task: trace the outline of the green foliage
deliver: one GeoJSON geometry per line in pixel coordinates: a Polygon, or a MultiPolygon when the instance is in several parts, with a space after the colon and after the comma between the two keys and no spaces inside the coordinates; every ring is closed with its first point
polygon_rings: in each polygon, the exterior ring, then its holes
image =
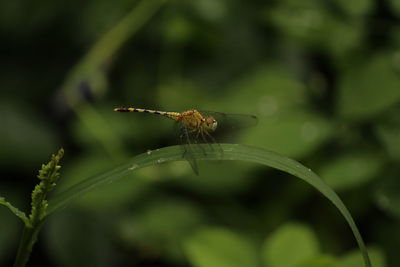
{"type": "MultiPolygon", "coordinates": [[[[340,258],[335,266],[336,267],[347,267],[358,266],[362,266],[362,259],[361,255],[357,252],[353,251],[344,256],[340,258]]],[[[374,267],[381,267],[386,266],[384,256],[381,251],[373,248],[371,248],[370,251],[371,261],[374,267]]]]}
{"type": "Polygon", "coordinates": [[[356,153],[348,153],[341,157],[337,157],[334,161],[330,162],[320,170],[321,176],[324,177],[326,182],[333,188],[337,190],[344,189],[350,189],[368,183],[372,179],[374,179],[382,167],[383,161],[380,155],[369,152],[362,153],[358,152],[356,153]]]}
{"type": "Polygon", "coordinates": [[[182,249],[182,244],[189,234],[197,230],[206,220],[204,213],[200,208],[190,203],[183,202],[182,199],[173,199],[160,197],[160,199],[152,200],[145,206],[139,208],[129,217],[122,219],[118,226],[120,238],[127,244],[154,248],[156,250],[160,251],[165,258],[172,262],[179,262],[185,259],[182,249]],[[172,218],[167,220],[164,218],[172,218]]]}
{"type": "Polygon", "coordinates": [[[376,134],[383,146],[389,157],[396,161],[400,160],[400,140],[398,137],[400,133],[400,119],[398,115],[400,111],[398,108],[395,108],[386,114],[388,115],[375,126],[375,130],[376,134]]]}
{"type": "Polygon", "coordinates": [[[56,155],[52,155],[51,159],[48,164],[43,164],[37,176],[40,181],[40,183],[36,185],[32,193],[31,212],[28,218],[23,211],[22,212],[4,200],[4,198],[0,197],[0,204],[1,204],[7,207],[18,217],[24,222],[24,229],[22,233],[17,254],[15,259],[14,266],[19,267],[25,266],[28,260],[33,247],[37,240],[37,236],[47,212],[48,203],[46,197],[47,197],[47,193],[53,190],[60,176],[59,171],[61,167],[59,163],[64,154],[64,150],[60,149],[56,155]]]}
{"type": "Polygon", "coordinates": [[[0,197],[0,204],[5,206],[13,213],[18,217],[27,225],[31,224],[30,223],[29,219],[27,217],[24,212],[20,211],[19,209],[15,207],[10,203],[6,201],[5,200],[3,197],[0,197]]]}
{"type": "Polygon", "coordinates": [[[400,79],[398,74],[393,67],[392,62],[393,55],[384,55],[378,54],[364,62],[360,62],[360,64],[350,66],[345,71],[340,81],[338,104],[338,113],[348,119],[364,119],[368,117],[375,116],[387,108],[392,106],[400,100],[400,92],[399,88],[400,79]]]}
{"type": "Polygon", "coordinates": [[[40,121],[39,116],[34,114],[30,107],[24,107],[23,112],[19,104],[12,102],[14,101],[7,102],[2,99],[0,102],[0,117],[2,117],[0,131],[0,168],[6,168],[11,167],[20,168],[18,162],[24,162],[24,166],[27,168],[35,168],[41,163],[40,159],[46,157],[55,146],[59,139],[53,131],[48,122],[40,121]],[[19,152],[24,151],[24,153],[19,152]]]}
{"type": "Polygon", "coordinates": [[[266,265],[266,261],[277,264],[296,259],[295,267],[325,267],[362,266],[361,255],[356,252],[356,243],[338,214],[315,190],[284,173],[256,164],[246,151],[241,156],[224,153],[242,161],[199,160],[200,176],[196,178],[186,161],[179,161],[179,147],[174,151],[176,158],[152,158],[145,154],[139,163],[133,156],[161,147],[178,144],[179,140],[170,120],[145,114],[121,114],[111,111],[117,106],[132,106],[180,112],[191,108],[258,115],[258,127],[223,133],[216,142],[245,144],[278,152],[310,167],[330,186],[339,192],[370,246],[373,266],[400,266],[397,249],[400,245],[398,221],[400,217],[399,165],[400,155],[400,89],[400,45],[400,1],[345,0],[309,1],[286,0],[248,1],[208,0],[191,1],[165,0],[112,1],[42,0],[38,2],[26,1],[0,1],[0,48],[1,54],[0,83],[0,164],[2,178],[0,182],[0,221],[0,243],[0,265],[9,266],[18,241],[17,220],[22,219],[26,226],[34,219],[38,227],[24,232],[22,240],[34,240],[43,223],[45,214],[53,214],[45,221],[49,231],[42,231],[41,246],[31,264],[40,265],[47,261],[57,266],[131,266],[177,266],[207,264],[199,258],[235,265],[235,251],[241,249],[248,264],[266,265]],[[55,188],[54,200],[43,196],[51,184],[36,187],[33,202],[39,206],[28,216],[15,207],[29,207],[26,189],[33,187],[32,170],[59,147],[64,147],[70,156],[63,167],[63,182],[55,188]],[[293,257],[283,251],[285,231],[293,231],[299,236],[295,249],[309,248],[309,258],[293,257]],[[230,241],[236,245],[227,251],[226,259],[199,243],[208,241],[216,250],[225,251],[221,243],[230,241]],[[316,239],[317,249],[311,254],[310,244],[316,239]],[[74,202],[61,212],[53,212],[74,202]],[[190,254],[186,245],[192,242],[190,254]]]}
{"type": "Polygon", "coordinates": [[[373,1],[371,0],[358,0],[352,1],[336,0],[335,2],[344,10],[350,15],[353,16],[359,16],[366,15],[370,12],[373,5],[373,1]]]}
{"type": "Polygon", "coordinates": [[[299,267],[337,267],[336,264],[337,260],[332,256],[328,255],[320,255],[322,254],[319,255],[314,257],[308,260],[307,260],[301,264],[297,266],[299,267]]]}
{"type": "Polygon", "coordinates": [[[60,175],[59,171],[61,167],[59,164],[60,159],[63,157],[64,151],[63,149],[60,149],[56,155],[52,155],[52,157],[49,163],[43,164],[37,176],[40,181],[40,183],[36,185],[32,193],[31,212],[28,218],[24,213],[10,203],[6,201],[3,197],[0,197],[0,204],[5,206],[24,222],[26,227],[31,228],[35,227],[46,215],[48,204],[46,197],[48,192],[53,190],[58,180],[60,175]]]}
{"type": "Polygon", "coordinates": [[[283,226],[282,226],[271,235],[265,242],[263,246],[263,258],[265,266],[278,267],[288,267],[299,266],[317,256],[319,252],[319,245],[316,237],[312,230],[304,226],[297,224],[288,224],[283,226]]]}
{"type": "Polygon", "coordinates": [[[184,244],[184,249],[187,254],[192,266],[199,267],[235,267],[246,266],[253,267],[258,266],[257,257],[254,247],[250,242],[236,233],[223,229],[208,227],[209,228],[200,229],[191,235],[190,234],[184,244]]]}
{"type": "Polygon", "coordinates": [[[393,173],[389,173],[388,177],[383,181],[381,183],[379,188],[376,193],[377,199],[376,197],[377,202],[381,208],[385,210],[390,214],[396,216],[396,218],[400,218],[400,194],[398,194],[398,189],[400,185],[400,181],[397,174],[393,173]]]}

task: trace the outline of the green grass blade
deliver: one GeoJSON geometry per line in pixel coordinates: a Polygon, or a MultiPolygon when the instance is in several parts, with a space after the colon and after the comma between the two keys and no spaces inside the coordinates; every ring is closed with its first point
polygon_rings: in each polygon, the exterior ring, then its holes
{"type": "MultiPolygon", "coordinates": [[[[198,160],[235,160],[256,163],[268,166],[291,174],[305,181],[314,187],[333,203],[343,215],[350,227],[355,237],[364,259],[366,267],[372,266],[364,243],[359,231],[350,213],[336,193],[319,177],[309,169],[305,167],[298,162],[273,152],[264,149],[236,144],[221,144],[224,153],[222,158],[218,151],[205,155],[201,152],[194,152],[194,157],[198,160]]],[[[169,161],[183,161],[181,146],[170,146],[153,151],[150,153],[144,153],[129,160],[125,163],[115,168],[101,174],[93,176],[71,187],[65,191],[57,195],[49,202],[48,215],[59,209],[88,192],[100,186],[114,181],[127,175],[134,170],[151,165],[169,161]]]]}
{"type": "Polygon", "coordinates": [[[2,205],[6,207],[14,214],[22,220],[25,224],[25,225],[29,226],[30,224],[29,220],[25,213],[20,210],[12,205],[12,204],[8,202],[2,197],[0,197],[0,205],[2,205]]]}

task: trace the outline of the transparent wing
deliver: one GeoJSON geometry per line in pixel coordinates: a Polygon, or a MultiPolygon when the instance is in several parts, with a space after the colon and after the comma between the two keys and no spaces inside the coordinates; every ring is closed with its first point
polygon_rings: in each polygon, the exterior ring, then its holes
{"type": "Polygon", "coordinates": [[[181,145],[183,149],[183,156],[188,162],[195,173],[197,175],[199,175],[199,172],[197,162],[193,154],[194,145],[192,139],[191,135],[188,128],[184,126],[176,124],[180,127],[180,139],[181,145]]]}
{"type": "Polygon", "coordinates": [[[256,126],[258,122],[258,118],[254,115],[244,114],[229,114],[220,112],[210,111],[199,111],[204,117],[208,117],[211,116],[215,118],[218,124],[218,128],[229,129],[241,129],[256,126]]]}
{"type": "Polygon", "coordinates": [[[236,142],[237,137],[240,135],[240,132],[247,128],[256,126],[258,122],[257,117],[253,115],[243,114],[229,114],[220,112],[208,111],[198,111],[205,117],[212,116],[217,122],[217,127],[215,131],[209,133],[220,142],[236,142]]]}

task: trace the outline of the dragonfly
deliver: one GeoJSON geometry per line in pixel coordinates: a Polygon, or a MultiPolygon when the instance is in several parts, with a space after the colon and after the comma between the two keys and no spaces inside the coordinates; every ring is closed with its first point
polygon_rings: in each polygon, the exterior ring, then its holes
{"type": "Polygon", "coordinates": [[[166,117],[175,121],[180,133],[179,137],[183,146],[183,157],[188,161],[196,175],[199,175],[199,172],[197,162],[193,154],[195,149],[193,145],[198,145],[204,154],[206,154],[206,150],[201,144],[208,144],[209,148],[214,149],[212,144],[219,146],[220,155],[223,155],[223,150],[216,141],[213,135],[221,125],[226,129],[236,129],[254,126],[257,124],[257,117],[253,115],[237,114],[228,114],[220,112],[208,111],[200,111],[193,109],[182,112],[177,112],[163,111],[130,107],[118,107],[113,110],[117,112],[133,112],[154,114],[166,117]]]}

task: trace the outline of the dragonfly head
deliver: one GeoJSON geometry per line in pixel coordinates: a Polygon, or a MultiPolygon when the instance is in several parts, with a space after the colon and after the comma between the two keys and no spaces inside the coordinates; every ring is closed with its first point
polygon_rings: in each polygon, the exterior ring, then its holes
{"type": "Polygon", "coordinates": [[[217,127],[218,124],[216,120],[212,117],[206,117],[204,121],[205,125],[205,129],[209,131],[215,131],[217,127]]]}

